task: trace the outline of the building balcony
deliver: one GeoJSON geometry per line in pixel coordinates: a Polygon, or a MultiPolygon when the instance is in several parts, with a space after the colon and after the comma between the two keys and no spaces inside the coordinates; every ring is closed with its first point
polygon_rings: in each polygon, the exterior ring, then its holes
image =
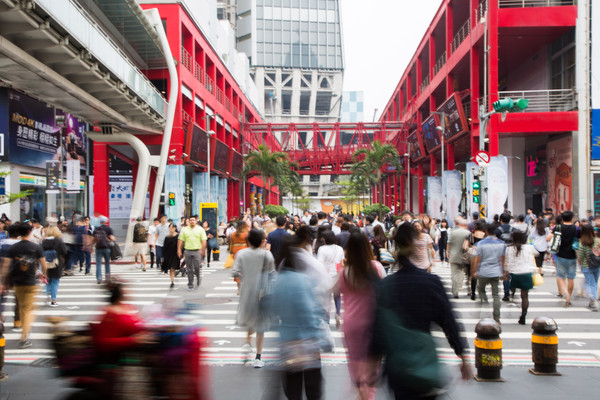
{"type": "Polygon", "coordinates": [[[458,48],[466,39],[469,35],[471,30],[471,25],[470,19],[467,19],[467,20],[457,32],[454,37],[451,44],[452,53],[454,53],[458,48]]]}
{"type": "Polygon", "coordinates": [[[190,53],[182,46],[181,49],[181,62],[191,73],[193,70],[192,66],[193,64],[192,57],[190,53]]]}
{"type": "Polygon", "coordinates": [[[516,8],[539,7],[547,7],[566,6],[570,6],[577,5],[577,0],[499,0],[499,8],[516,8]]]}
{"type": "MultiPolygon", "coordinates": [[[[577,99],[575,89],[553,89],[549,90],[535,90],[513,91],[502,91],[498,92],[499,99],[506,98],[510,98],[514,100],[521,98],[529,100],[528,108],[521,112],[525,113],[540,112],[554,112],[575,111],[577,108],[577,99]]],[[[480,99],[480,104],[484,104],[487,110],[492,109],[488,105],[486,99],[480,99]]]]}

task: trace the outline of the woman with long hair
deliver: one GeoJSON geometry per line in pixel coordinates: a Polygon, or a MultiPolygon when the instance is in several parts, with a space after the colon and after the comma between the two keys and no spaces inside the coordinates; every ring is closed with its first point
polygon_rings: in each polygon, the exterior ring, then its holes
{"type": "Polygon", "coordinates": [[[340,271],[338,281],[334,289],[334,293],[341,293],[344,299],[344,309],[343,324],[344,340],[348,353],[348,366],[351,378],[357,388],[361,400],[371,400],[375,398],[375,385],[378,373],[378,359],[369,356],[369,347],[372,337],[372,333],[375,316],[375,287],[378,281],[383,278],[385,272],[380,262],[376,261],[368,238],[360,232],[352,232],[349,237],[344,264],[344,269],[340,271]]]}
{"type": "MultiPolygon", "coordinates": [[[[235,261],[236,254],[241,250],[248,247],[247,240],[249,226],[247,222],[243,220],[237,221],[236,231],[230,235],[229,242],[229,253],[233,255],[235,261]]],[[[240,279],[234,276],[234,280],[237,284],[237,295],[240,295],[240,279]]]]}
{"type": "Polygon", "coordinates": [[[442,219],[440,223],[439,231],[439,235],[437,241],[437,243],[439,250],[440,261],[443,263],[448,261],[447,253],[448,233],[449,228],[448,223],[446,219],[442,219]]]}
{"type": "Polygon", "coordinates": [[[385,234],[381,225],[375,225],[373,229],[373,236],[371,240],[371,243],[374,255],[377,261],[381,262],[380,253],[380,248],[386,248],[387,238],[385,234]]]}
{"type": "Polygon", "coordinates": [[[414,249],[410,257],[410,261],[417,267],[431,272],[432,262],[434,256],[433,243],[432,237],[425,233],[423,223],[420,221],[416,221],[412,223],[418,233],[416,238],[413,243],[414,249]]]}
{"type": "Polygon", "coordinates": [[[589,259],[590,255],[599,255],[600,247],[600,240],[595,234],[594,228],[588,224],[581,227],[581,235],[579,242],[578,260],[585,278],[586,294],[589,296],[590,302],[588,307],[593,311],[599,311],[598,298],[598,280],[600,276],[600,268],[591,266],[589,264],[589,259]]]}
{"type": "MultiPolygon", "coordinates": [[[[279,317],[281,322],[278,327],[281,353],[283,389],[287,399],[302,399],[304,390],[307,399],[319,399],[323,398],[320,350],[319,343],[322,337],[322,322],[324,315],[323,304],[319,296],[315,295],[315,288],[322,285],[319,273],[324,273],[331,289],[331,283],[323,267],[312,255],[312,243],[314,235],[310,227],[303,225],[297,230],[295,235],[286,237],[278,255],[277,266],[279,270],[273,293],[273,313],[279,317]]],[[[330,302],[330,295],[327,291],[327,302],[330,302]]]]}
{"type": "Polygon", "coordinates": [[[548,245],[547,238],[550,233],[550,229],[547,227],[546,222],[543,217],[538,217],[536,220],[534,229],[530,230],[528,237],[535,250],[539,253],[535,258],[537,268],[542,276],[544,275],[543,268],[543,263],[546,253],[548,249],[548,245]]]}
{"type": "MultiPolygon", "coordinates": [[[[208,241],[212,239],[217,238],[217,233],[214,228],[210,226],[210,223],[206,220],[202,222],[202,227],[205,231],[207,236],[207,241],[206,256],[207,268],[210,268],[210,263],[213,250],[217,250],[219,248],[213,248],[208,245],[208,241]]],[[[217,245],[218,247],[218,243],[217,241],[217,245]]]]}
{"type": "Polygon", "coordinates": [[[42,242],[42,246],[46,260],[48,281],[46,285],[46,294],[48,298],[48,302],[51,307],[58,307],[56,300],[59,283],[65,264],[67,254],[67,250],[65,245],[61,238],[62,234],[57,226],[51,226],[46,229],[46,234],[45,238],[42,242]]]}
{"type": "Polygon", "coordinates": [[[532,245],[526,244],[527,240],[527,234],[521,230],[516,230],[511,233],[511,243],[506,247],[504,266],[504,270],[510,273],[510,286],[513,296],[516,289],[521,289],[521,316],[517,322],[524,326],[529,304],[528,295],[528,291],[533,288],[532,272],[536,269],[534,258],[537,254],[537,252],[532,245]]]}

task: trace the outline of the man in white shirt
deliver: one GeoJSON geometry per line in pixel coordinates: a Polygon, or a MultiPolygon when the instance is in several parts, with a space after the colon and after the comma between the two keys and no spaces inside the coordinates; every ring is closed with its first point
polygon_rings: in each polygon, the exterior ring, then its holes
{"type": "MultiPolygon", "coordinates": [[[[147,242],[149,247],[150,255],[150,268],[154,268],[153,267],[155,261],[156,253],[156,243],[157,227],[160,223],[160,220],[156,217],[153,222],[150,226],[148,230],[148,238],[147,242]]],[[[157,259],[156,261],[157,265],[157,270],[160,266],[157,259]]]]}

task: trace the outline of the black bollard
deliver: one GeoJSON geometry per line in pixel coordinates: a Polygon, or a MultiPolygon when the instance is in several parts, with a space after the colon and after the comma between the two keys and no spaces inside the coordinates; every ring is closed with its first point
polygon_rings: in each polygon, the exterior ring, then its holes
{"type": "Polygon", "coordinates": [[[482,382],[503,382],[504,380],[501,376],[501,371],[503,363],[502,358],[502,341],[500,337],[501,327],[495,320],[487,318],[479,321],[475,327],[475,331],[477,335],[475,339],[475,364],[477,371],[475,379],[482,382]]]}
{"type": "Polygon", "coordinates": [[[561,374],[557,372],[556,367],[558,360],[558,338],[556,331],[558,328],[557,324],[553,319],[546,317],[538,317],[533,321],[531,326],[533,330],[532,337],[532,360],[534,364],[534,368],[528,370],[533,374],[538,375],[551,375],[560,376],[561,374]]]}
{"type": "Polygon", "coordinates": [[[3,367],[5,363],[5,339],[3,334],[4,332],[4,325],[2,321],[0,321],[0,382],[4,381],[4,380],[8,379],[8,375],[7,374],[2,372],[3,367]]]}

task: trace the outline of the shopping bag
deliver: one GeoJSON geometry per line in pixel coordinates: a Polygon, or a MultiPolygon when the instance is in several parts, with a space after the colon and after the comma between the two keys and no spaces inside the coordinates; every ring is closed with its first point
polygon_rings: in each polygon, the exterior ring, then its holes
{"type": "Polygon", "coordinates": [[[234,263],[234,256],[231,254],[229,254],[229,255],[225,262],[225,268],[228,269],[232,268],[234,263]]]}
{"type": "Polygon", "coordinates": [[[535,273],[532,275],[533,285],[535,286],[539,286],[543,284],[544,282],[542,275],[539,273],[535,273]]]}

